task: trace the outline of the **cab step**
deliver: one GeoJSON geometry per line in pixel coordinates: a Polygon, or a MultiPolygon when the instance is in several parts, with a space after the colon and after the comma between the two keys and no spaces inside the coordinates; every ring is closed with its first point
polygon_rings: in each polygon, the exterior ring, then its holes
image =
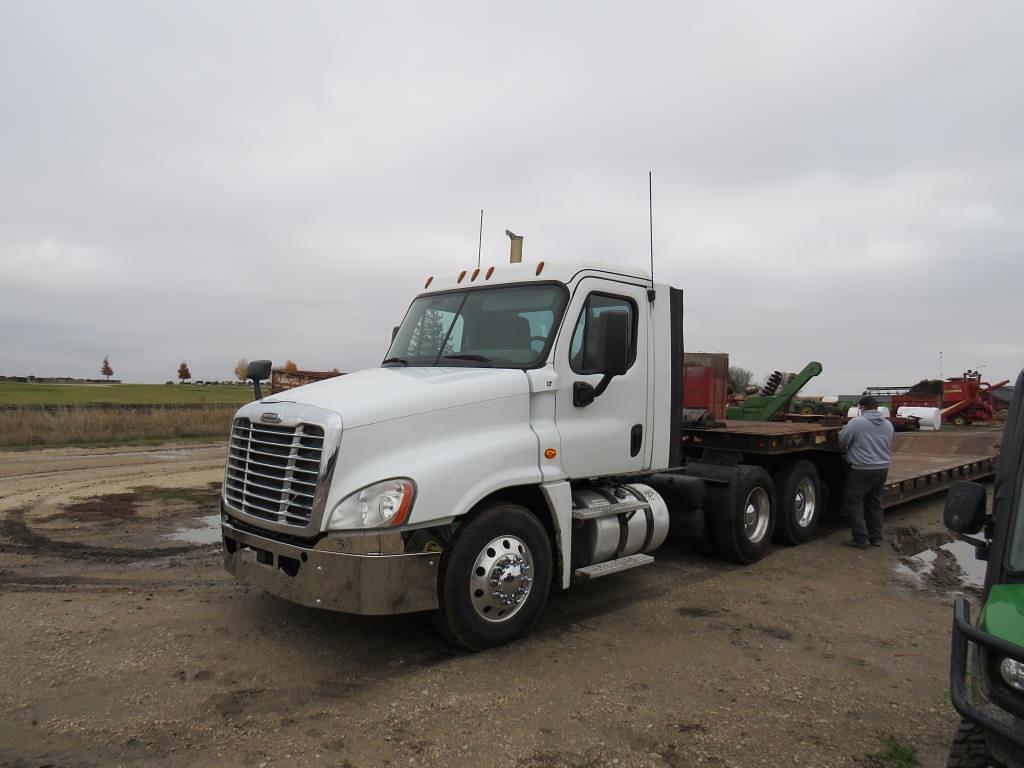
{"type": "Polygon", "coordinates": [[[640,553],[625,557],[575,569],[574,575],[579,582],[587,582],[602,577],[649,564],[654,562],[654,558],[649,555],[640,553]]]}
{"type": "Polygon", "coordinates": [[[646,509],[651,506],[649,502],[636,502],[634,503],[604,504],[593,507],[583,508],[574,508],[572,512],[572,517],[577,520],[589,520],[646,509]]]}

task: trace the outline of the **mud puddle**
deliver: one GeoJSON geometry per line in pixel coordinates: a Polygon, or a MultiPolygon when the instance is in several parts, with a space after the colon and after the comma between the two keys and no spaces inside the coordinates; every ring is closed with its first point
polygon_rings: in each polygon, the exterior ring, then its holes
{"type": "Polygon", "coordinates": [[[221,535],[221,517],[218,513],[195,519],[199,523],[198,527],[194,526],[182,527],[173,532],[164,535],[167,539],[199,545],[213,545],[219,543],[221,535]]]}
{"type": "Polygon", "coordinates": [[[894,572],[898,577],[919,587],[943,592],[981,589],[985,576],[986,562],[975,558],[976,549],[965,541],[954,539],[942,532],[924,534],[915,528],[898,531],[893,547],[899,552],[906,552],[894,566],[894,572]]]}

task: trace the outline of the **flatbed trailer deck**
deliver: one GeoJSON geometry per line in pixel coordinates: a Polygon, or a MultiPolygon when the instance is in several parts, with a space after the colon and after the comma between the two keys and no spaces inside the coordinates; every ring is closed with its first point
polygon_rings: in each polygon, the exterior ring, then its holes
{"type": "MultiPolygon", "coordinates": [[[[997,430],[978,429],[969,434],[958,432],[896,433],[893,445],[893,459],[884,491],[883,506],[890,507],[947,489],[954,481],[982,479],[994,475],[999,449],[999,434],[997,430]]],[[[802,422],[760,422],[728,420],[713,427],[684,427],[681,431],[684,454],[697,460],[718,454],[740,454],[745,462],[769,467],[790,457],[810,458],[822,469],[844,454],[837,437],[843,425],[802,422]]]]}

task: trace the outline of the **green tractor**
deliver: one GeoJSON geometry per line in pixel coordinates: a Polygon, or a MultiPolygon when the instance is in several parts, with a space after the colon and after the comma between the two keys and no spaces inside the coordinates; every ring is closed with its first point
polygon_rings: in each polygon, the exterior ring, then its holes
{"type": "Polygon", "coordinates": [[[945,525],[977,548],[977,556],[987,562],[980,614],[976,625],[970,622],[970,607],[965,597],[958,598],[954,607],[951,670],[951,699],[963,719],[953,741],[948,764],[950,768],[980,768],[991,765],[1009,768],[1024,768],[1024,370],[1018,378],[1003,437],[1001,455],[995,481],[992,514],[986,514],[986,488],[974,482],[958,482],[950,489],[944,513],[945,525]],[[985,538],[974,538],[983,530],[985,538]]]}

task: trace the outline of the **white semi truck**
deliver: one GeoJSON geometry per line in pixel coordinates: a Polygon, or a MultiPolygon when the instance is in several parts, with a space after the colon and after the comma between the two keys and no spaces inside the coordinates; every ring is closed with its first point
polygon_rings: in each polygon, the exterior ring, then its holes
{"type": "MultiPolygon", "coordinates": [[[[269,361],[252,366],[258,399],[240,409],[233,422],[221,504],[225,567],[238,578],[303,605],[366,615],[430,611],[441,633],[463,647],[478,650],[506,643],[528,632],[542,612],[548,592],[649,563],[670,532],[701,536],[724,556],[745,564],[762,558],[774,537],[795,545],[814,535],[827,489],[840,487],[844,471],[834,425],[737,422],[706,429],[683,423],[683,292],[627,268],[537,263],[473,269],[427,279],[423,292],[413,300],[380,367],[321,381],[260,400],[258,381],[269,375],[269,361]]],[[[897,469],[887,488],[888,504],[939,490],[953,480],[931,480],[897,469]]],[[[991,457],[959,463],[958,480],[992,473],[991,457]]]]}

